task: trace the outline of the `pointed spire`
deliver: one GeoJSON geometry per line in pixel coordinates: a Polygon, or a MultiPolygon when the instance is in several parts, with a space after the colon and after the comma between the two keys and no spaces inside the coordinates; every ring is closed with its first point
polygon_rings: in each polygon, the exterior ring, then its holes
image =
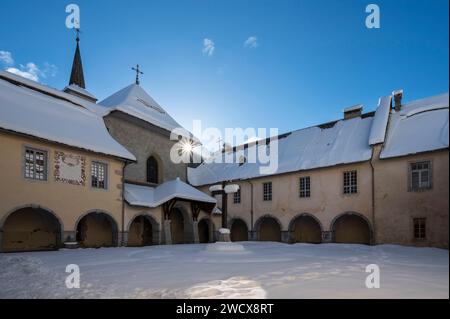
{"type": "Polygon", "coordinates": [[[76,40],[77,44],[76,45],[76,49],[73,62],[70,79],[69,85],[75,84],[76,85],[84,89],[85,89],[85,84],[83,71],[81,55],[79,47],[79,43],[80,39],[79,36],[80,30],[76,28],[77,35],[76,40]]]}

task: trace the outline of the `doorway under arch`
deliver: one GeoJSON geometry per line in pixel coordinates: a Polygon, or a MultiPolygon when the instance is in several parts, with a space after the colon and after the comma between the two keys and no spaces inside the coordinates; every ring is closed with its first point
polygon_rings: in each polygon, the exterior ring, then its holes
{"type": "Polygon", "coordinates": [[[127,245],[129,246],[138,247],[154,245],[158,243],[155,236],[158,231],[158,226],[156,222],[150,216],[146,215],[139,215],[134,218],[130,224],[128,231],[128,240],[127,245]]]}
{"type": "Polygon", "coordinates": [[[172,244],[181,244],[185,243],[184,226],[184,219],[183,214],[179,208],[173,208],[170,213],[169,218],[171,222],[170,227],[171,225],[172,244]]]}
{"type": "Polygon", "coordinates": [[[316,218],[308,214],[301,214],[292,220],[289,228],[291,235],[291,241],[294,243],[322,243],[322,229],[320,224],[316,218]]]}
{"type": "Polygon", "coordinates": [[[371,244],[371,228],[369,223],[366,218],[359,214],[353,213],[344,213],[336,218],[333,222],[331,228],[333,232],[334,242],[339,243],[366,244],[371,244]]]}
{"type": "Polygon", "coordinates": [[[55,250],[59,248],[61,244],[61,239],[62,227],[57,217],[51,212],[43,208],[23,207],[11,213],[6,219],[3,225],[3,230],[2,251],[7,252],[30,251],[55,250]]]}
{"type": "Polygon", "coordinates": [[[115,220],[108,214],[101,212],[92,212],[83,216],[78,222],[76,230],[76,238],[81,247],[89,248],[108,247],[117,246],[118,238],[118,229],[115,220]]]}
{"type": "Polygon", "coordinates": [[[231,241],[235,242],[238,241],[248,241],[248,228],[246,222],[241,219],[235,219],[232,221],[230,233],[231,241]]]}
{"type": "Polygon", "coordinates": [[[202,243],[208,243],[211,241],[210,238],[210,221],[204,218],[198,222],[198,230],[199,242],[202,243]]]}
{"type": "Polygon", "coordinates": [[[281,242],[281,227],[279,222],[274,218],[269,216],[267,216],[260,218],[260,219],[257,223],[257,227],[259,235],[259,240],[262,241],[272,241],[281,242]]]}

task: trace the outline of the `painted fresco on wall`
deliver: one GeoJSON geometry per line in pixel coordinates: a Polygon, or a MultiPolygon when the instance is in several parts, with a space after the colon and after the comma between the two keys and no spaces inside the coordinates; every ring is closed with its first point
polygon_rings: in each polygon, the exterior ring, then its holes
{"type": "Polygon", "coordinates": [[[84,186],[86,179],[86,160],[84,156],[56,151],[55,150],[54,171],[55,181],[60,182],[66,183],[74,185],[84,186]]]}

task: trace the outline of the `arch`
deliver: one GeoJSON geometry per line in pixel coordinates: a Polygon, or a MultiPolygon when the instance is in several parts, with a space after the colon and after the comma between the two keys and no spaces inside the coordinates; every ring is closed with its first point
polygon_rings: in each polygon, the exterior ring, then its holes
{"type": "Polygon", "coordinates": [[[281,231],[282,227],[280,221],[275,217],[270,215],[266,215],[259,218],[255,225],[257,230],[258,236],[258,240],[263,241],[274,241],[281,242],[281,231]]]}
{"type": "Polygon", "coordinates": [[[198,230],[199,242],[202,243],[206,243],[211,242],[210,234],[211,232],[210,227],[210,220],[205,218],[202,218],[198,223],[198,230]]]}
{"type": "Polygon", "coordinates": [[[157,184],[161,181],[161,162],[157,156],[153,155],[152,155],[147,158],[146,165],[146,178],[147,182],[157,184]]]}
{"type": "Polygon", "coordinates": [[[239,218],[236,218],[231,221],[230,232],[231,241],[235,242],[236,241],[248,241],[248,228],[247,224],[243,219],[239,218]]]}
{"type": "Polygon", "coordinates": [[[303,213],[294,217],[291,221],[289,225],[289,229],[290,237],[292,243],[322,243],[322,226],[319,220],[313,215],[307,213],[303,213]]]}
{"type": "Polygon", "coordinates": [[[332,232],[333,242],[340,243],[367,244],[371,244],[373,239],[373,232],[371,224],[369,220],[363,215],[359,213],[353,212],[346,212],[335,217],[331,223],[330,228],[332,232]]]}
{"type": "Polygon", "coordinates": [[[79,243],[81,247],[89,248],[108,247],[113,247],[118,245],[118,227],[116,221],[109,213],[99,210],[94,210],[86,213],[79,218],[76,224],[76,239],[79,243]]]}
{"type": "Polygon", "coordinates": [[[172,244],[180,244],[185,243],[185,216],[183,216],[183,214],[182,210],[178,207],[174,207],[171,211],[169,215],[169,218],[171,222],[170,224],[171,228],[172,244]]]}
{"type": "Polygon", "coordinates": [[[146,246],[159,244],[159,225],[155,219],[151,216],[145,213],[141,213],[134,216],[129,222],[127,227],[128,235],[127,245],[137,247],[142,246],[146,246]]]}
{"type": "Polygon", "coordinates": [[[7,252],[22,251],[31,251],[56,250],[61,246],[63,230],[63,226],[58,217],[50,210],[38,205],[23,205],[16,208],[5,215],[1,222],[2,239],[1,246],[1,251],[7,252]]]}

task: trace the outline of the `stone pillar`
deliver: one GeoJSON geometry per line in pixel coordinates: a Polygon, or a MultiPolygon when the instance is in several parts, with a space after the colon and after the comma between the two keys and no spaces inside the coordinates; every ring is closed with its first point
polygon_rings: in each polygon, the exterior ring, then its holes
{"type": "Polygon", "coordinates": [[[285,243],[290,243],[290,232],[288,231],[282,231],[281,234],[281,241],[285,243]]]}
{"type": "Polygon", "coordinates": [[[192,224],[193,234],[193,240],[194,244],[198,244],[199,242],[198,225],[198,221],[194,220],[193,220],[192,224]]]}
{"type": "Polygon", "coordinates": [[[169,245],[173,244],[172,243],[171,228],[171,222],[169,219],[165,219],[167,220],[164,220],[164,244],[169,245]]]}
{"type": "Polygon", "coordinates": [[[249,231],[248,234],[249,241],[257,241],[258,239],[257,231],[249,231]]]}
{"type": "Polygon", "coordinates": [[[323,231],[322,234],[322,242],[325,243],[331,243],[332,241],[332,232],[330,231],[323,231]]]}
{"type": "Polygon", "coordinates": [[[119,239],[120,245],[118,246],[127,246],[128,244],[128,232],[120,232],[119,235],[120,238],[119,239]]]}

